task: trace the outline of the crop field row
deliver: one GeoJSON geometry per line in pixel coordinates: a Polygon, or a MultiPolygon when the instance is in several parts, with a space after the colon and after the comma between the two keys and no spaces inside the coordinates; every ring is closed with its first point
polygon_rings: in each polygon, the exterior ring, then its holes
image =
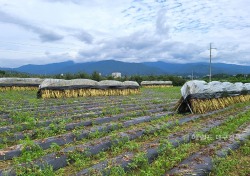
{"type": "Polygon", "coordinates": [[[5,175],[115,175],[153,175],[189,175],[193,174],[200,175],[245,175],[250,174],[249,167],[250,138],[250,102],[235,104],[223,109],[203,114],[178,114],[172,109],[180,97],[180,87],[171,87],[167,88],[142,88],[140,95],[101,97],[85,97],[61,99],[36,99],[36,91],[9,91],[0,93],[0,176],[5,175]],[[239,163],[237,171],[233,169],[234,163],[239,163]]]}

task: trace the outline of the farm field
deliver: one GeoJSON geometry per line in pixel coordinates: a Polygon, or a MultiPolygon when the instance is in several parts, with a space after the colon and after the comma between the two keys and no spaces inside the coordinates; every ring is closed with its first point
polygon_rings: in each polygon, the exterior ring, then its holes
{"type": "Polygon", "coordinates": [[[36,91],[14,91],[0,92],[0,175],[82,175],[142,175],[183,175],[187,174],[236,175],[250,175],[250,102],[235,104],[227,108],[203,114],[177,114],[172,110],[181,96],[179,87],[169,87],[167,88],[142,88],[140,95],[120,96],[87,97],[56,99],[36,99],[36,91]]]}

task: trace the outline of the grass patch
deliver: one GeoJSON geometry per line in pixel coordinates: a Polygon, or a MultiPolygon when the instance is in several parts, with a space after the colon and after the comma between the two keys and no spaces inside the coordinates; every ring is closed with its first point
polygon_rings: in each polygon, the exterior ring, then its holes
{"type": "Polygon", "coordinates": [[[218,157],[214,159],[214,163],[215,163],[213,171],[212,170],[211,176],[226,176],[224,175],[231,176],[248,176],[250,173],[250,141],[249,139],[246,143],[237,150],[230,155],[225,158],[218,158],[218,157]]]}

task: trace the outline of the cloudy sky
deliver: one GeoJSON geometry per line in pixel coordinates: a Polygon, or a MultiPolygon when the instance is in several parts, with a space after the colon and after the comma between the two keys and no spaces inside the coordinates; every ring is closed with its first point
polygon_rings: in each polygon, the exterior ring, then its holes
{"type": "Polygon", "coordinates": [[[213,61],[218,62],[250,65],[250,5],[249,0],[130,0],[0,0],[0,67],[15,67],[26,64],[42,64],[72,60],[76,62],[85,62],[112,59],[129,62],[162,61],[179,63],[202,62],[208,62],[209,56],[209,45],[210,41],[217,50],[213,50],[213,61]]]}

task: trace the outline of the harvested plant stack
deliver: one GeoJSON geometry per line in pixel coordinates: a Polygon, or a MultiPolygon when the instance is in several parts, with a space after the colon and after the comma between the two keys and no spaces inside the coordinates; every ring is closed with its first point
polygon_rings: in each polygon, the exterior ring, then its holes
{"type": "Polygon", "coordinates": [[[93,80],[85,79],[64,80],[60,79],[47,79],[43,81],[37,94],[38,99],[39,98],[52,98],[73,97],[95,96],[101,96],[122,95],[126,95],[139,93],[139,84],[136,82],[128,81],[122,82],[110,80],[106,80],[98,82],[93,80]]]}
{"type": "Polygon", "coordinates": [[[15,90],[37,90],[40,84],[42,83],[43,79],[37,78],[0,78],[0,91],[15,90]]]}
{"type": "Polygon", "coordinates": [[[179,101],[176,106],[176,110],[179,112],[184,112],[203,113],[224,108],[235,103],[250,101],[250,83],[237,83],[221,82],[215,81],[208,83],[204,81],[199,81],[195,80],[193,81],[189,81],[185,83],[181,89],[182,98],[179,101]]]}
{"type": "Polygon", "coordinates": [[[172,87],[173,85],[172,86],[172,81],[142,81],[141,84],[141,86],[149,88],[156,87],[172,87]]]}

